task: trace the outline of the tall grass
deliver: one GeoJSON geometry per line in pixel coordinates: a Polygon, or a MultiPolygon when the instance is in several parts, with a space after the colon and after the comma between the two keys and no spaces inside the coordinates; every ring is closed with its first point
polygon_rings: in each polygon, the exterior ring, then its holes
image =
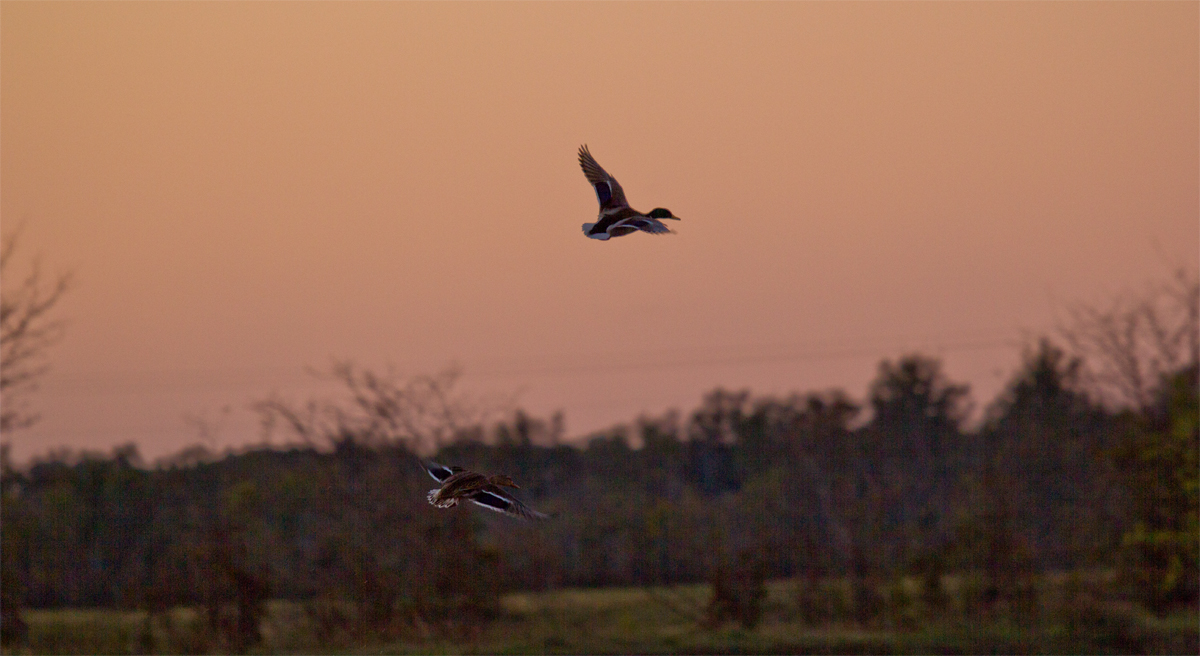
{"type": "MultiPolygon", "coordinates": [[[[1067,575],[1042,577],[1022,598],[987,604],[972,577],[943,577],[944,601],[921,591],[930,584],[914,578],[879,583],[875,593],[881,605],[865,623],[853,609],[853,587],[845,579],[769,581],[760,624],[750,631],[733,624],[704,628],[701,619],[712,592],[708,584],[659,588],[570,589],[504,595],[498,617],[489,624],[447,639],[444,633],[410,630],[396,634],[320,634],[303,602],[271,601],[262,628],[263,640],[251,653],[367,652],[382,653],[1040,653],[1200,653],[1197,608],[1183,609],[1159,619],[1128,603],[1103,597],[1103,580],[1067,575]]],[[[207,632],[202,618],[190,608],[149,617],[137,611],[67,609],[28,611],[29,642],[22,652],[40,654],[218,653],[224,647],[207,632]]]]}

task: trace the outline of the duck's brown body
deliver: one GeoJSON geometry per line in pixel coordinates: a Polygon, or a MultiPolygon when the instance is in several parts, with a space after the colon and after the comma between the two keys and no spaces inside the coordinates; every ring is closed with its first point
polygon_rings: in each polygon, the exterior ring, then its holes
{"type": "Polygon", "coordinates": [[[434,505],[441,508],[451,507],[457,504],[458,500],[471,495],[481,490],[488,490],[500,492],[500,486],[518,487],[507,476],[499,475],[488,477],[476,472],[462,471],[454,474],[444,481],[440,488],[431,492],[430,502],[434,505]]]}
{"type": "Polygon", "coordinates": [[[466,471],[459,467],[447,467],[434,463],[426,463],[425,468],[430,475],[441,484],[440,488],[428,492],[428,501],[437,508],[448,508],[456,506],[460,500],[466,500],[494,511],[524,519],[546,519],[547,516],[529,508],[503,490],[502,487],[520,488],[508,475],[499,474],[488,477],[476,472],[466,471]]]}

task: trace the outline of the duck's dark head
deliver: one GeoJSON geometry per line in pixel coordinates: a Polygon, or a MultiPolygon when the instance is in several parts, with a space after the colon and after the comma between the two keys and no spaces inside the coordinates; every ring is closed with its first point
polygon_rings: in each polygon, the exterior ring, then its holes
{"type": "Polygon", "coordinates": [[[504,486],[519,489],[519,487],[509,476],[502,474],[497,474],[490,477],[489,482],[498,486],[504,486]]]}
{"type": "Polygon", "coordinates": [[[680,220],[680,217],[674,216],[669,209],[663,208],[655,208],[648,213],[646,216],[657,219],[669,219],[680,220]]]}

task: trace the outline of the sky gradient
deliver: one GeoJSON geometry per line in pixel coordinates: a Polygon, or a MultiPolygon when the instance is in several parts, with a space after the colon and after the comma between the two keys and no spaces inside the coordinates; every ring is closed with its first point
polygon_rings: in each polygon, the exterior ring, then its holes
{"type": "Polygon", "coordinates": [[[976,406],[990,402],[1019,362],[1021,343],[1052,330],[1065,303],[1100,301],[1198,261],[1200,233],[1200,4],[1187,2],[955,3],[46,3],[0,2],[0,214],[5,232],[23,222],[22,255],[75,274],[77,284],[60,308],[69,329],[32,404],[44,417],[35,427],[4,436],[20,460],[57,446],[102,449],[133,441],[151,459],[201,440],[220,448],[261,439],[249,403],[274,394],[302,401],[321,389],[303,371],[340,358],[416,374],[458,363],[472,392],[511,396],[534,415],[563,410],[571,437],[672,408],[690,411],[716,385],[770,394],[839,388],[861,399],[881,360],[916,350],[941,357],[951,378],[971,384],[976,406]],[[582,142],[621,183],[635,208],[668,207],[681,218],[674,235],[588,241],[579,226],[596,218],[596,199],[574,159],[582,142]]]}

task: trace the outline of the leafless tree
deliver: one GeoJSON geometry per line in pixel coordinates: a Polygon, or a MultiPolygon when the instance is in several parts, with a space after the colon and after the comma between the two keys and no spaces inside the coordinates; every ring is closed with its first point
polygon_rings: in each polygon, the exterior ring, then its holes
{"type": "Polygon", "coordinates": [[[375,444],[398,441],[417,451],[431,452],[463,431],[482,424],[498,406],[462,393],[456,387],[462,372],[452,366],[436,374],[404,377],[390,367],[382,374],[359,367],[348,361],[337,361],[327,372],[312,371],[317,377],[340,383],[349,394],[349,400],[311,400],[300,408],[276,396],[253,405],[262,420],[264,432],[268,437],[279,423],[305,442],[314,443],[320,440],[335,440],[351,437],[360,442],[375,444]]]}
{"type": "Polygon", "coordinates": [[[73,283],[70,272],[59,274],[48,284],[41,270],[39,260],[35,258],[28,274],[17,282],[11,280],[11,267],[21,231],[20,227],[5,236],[0,251],[0,392],[3,396],[3,407],[0,411],[0,432],[6,433],[12,430],[29,426],[37,421],[38,415],[30,410],[24,396],[36,389],[37,381],[48,369],[47,351],[64,336],[65,321],[53,317],[53,311],[73,283]]]}
{"type": "Polygon", "coordinates": [[[1068,307],[1066,321],[1060,323],[1059,331],[1073,354],[1084,360],[1086,378],[1105,401],[1113,405],[1141,409],[1149,406],[1165,376],[1186,367],[1200,365],[1200,275],[1180,267],[1167,279],[1147,286],[1142,291],[1119,296],[1106,305],[1079,304],[1068,307]]]}

